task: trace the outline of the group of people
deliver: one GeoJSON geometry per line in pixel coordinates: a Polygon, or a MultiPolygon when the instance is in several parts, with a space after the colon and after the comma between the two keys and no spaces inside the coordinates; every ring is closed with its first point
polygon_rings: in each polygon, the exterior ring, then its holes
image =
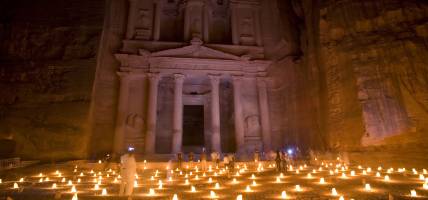
{"type": "Polygon", "coordinates": [[[288,154],[283,151],[281,151],[277,150],[276,152],[275,161],[275,165],[278,172],[287,172],[287,166],[291,161],[291,159],[288,154]]]}
{"type": "MultiPolygon", "coordinates": [[[[124,196],[122,195],[129,196],[133,193],[135,177],[137,169],[137,163],[134,154],[133,148],[129,148],[126,154],[122,155],[120,158],[121,183],[120,188],[119,195],[124,196]]],[[[292,162],[292,157],[285,152],[277,150],[276,153],[272,152],[270,154],[270,160],[274,159],[276,164],[276,168],[278,172],[287,172],[287,165],[292,162]]],[[[226,170],[228,178],[234,172],[236,159],[234,154],[225,154],[223,157],[223,166],[226,170]]],[[[198,166],[200,170],[205,171],[208,169],[207,164],[207,158],[208,156],[204,148],[200,155],[198,166]]],[[[214,167],[219,167],[221,164],[221,154],[217,152],[212,152],[210,155],[212,163],[214,164],[214,167]]],[[[187,157],[187,166],[190,168],[196,167],[194,162],[196,158],[194,153],[190,152],[187,157]]],[[[181,169],[185,161],[183,152],[176,155],[177,164],[177,168],[181,169]]],[[[254,153],[254,163],[256,164],[261,160],[261,156],[260,152],[256,150],[254,153]]]]}
{"type": "MultiPolygon", "coordinates": [[[[234,154],[225,154],[223,157],[223,165],[225,168],[232,169],[234,168],[235,158],[234,154]]],[[[204,148],[200,155],[199,164],[200,162],[199,168],[203,171],[207,170],[207,154],[205,150],[204,148]]],[[[210,155],[212,163],[216,166],[214,167],[219,167],[221,164],[221,157],[220,153],[216,152],[212,152],[210,155]]],[[[182,153],[178,153],[176,159],[177,157],[177,168],[182,168],[185,161],[184,158],[184,154],[182,153]]],[[[188,155],[187,166],[191,168],[194,167],[195,156],[193,152],[190,152],[188,155]]]]}

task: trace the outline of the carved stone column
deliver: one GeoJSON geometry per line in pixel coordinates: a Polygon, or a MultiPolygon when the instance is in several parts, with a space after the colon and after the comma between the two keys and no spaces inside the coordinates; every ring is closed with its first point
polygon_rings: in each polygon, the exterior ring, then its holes
{"type": "Polygon", "coordinates": [[[261,119],[262,132],[263,144],[263,148],[265,152],[267,152],[271,150],[271,131],[269,113],[268,97],[267,90],[267,84],[265,78],[257,78],[258,96],[259,107],[261,119]]]}
{"type": "Polygon", "coordinates": [[[148,100],[147,119],[147,130],[145,140],[145,153],[148,154],[154,154],[155,152],[156,132],[157,110],[158,83],[160,79],[160,75],[156,73],[150,73],[148,74],[149,84],[149,96],[148,100]]]}
{"type": "Polygon", "coordinates": [[[211,131],[211,145],[212,151],[219,152],[221,152],[221,148],[220,129],[220,109],[219,90],[220,76],[218,75],[209,75],[210,80],[211,84],[211,131]]]}
{"type": "Polygon", "coordinates": [[[256,42],[257,46],[261,46],[263,45],[262,40],[261,28],[260,19],[261,15],[259,14],[261,13],[259,9],[260,9],[258,6],[254,12],[255,12],[255,24],[256,28],[255,32],[256,38],[256,42]]]}
{"type": "Polygon", "coordinates": [[[153,36],[153,40],[158,41],[159,41],[160,37],[160,21],[161,5],[160,1],[155,1],[155,10],[154,21],[153,36]]]}
{"type": "Polygon", "coordinates": [[[238,76],[234,76],[232,77],[233,81],[233,85],[234,101],[234,111],[235,129],[236,149],[238,153],[240,153],[244,150],[242,148],[245,142],[244,137],[244,125],[242,109],[241,94],[241,85],[242,77],[238,76]]]}
{"type": "Polygon", "coordinates": [[[232,17],[231,21],[232,31],[232,43],[235,45],[239,45],[239,38],[238,21],[238,13],[237,5],[233,4],[231,4],[232,12],[231,10],[232,17]]]}
{"type": "Polygon", "coordinates": [[[174,98],[173,119],[173,124],[172,145],[172,153],[177,153],[181,152],[182,146],[182,131],[183,99],[182,94],[184,78],[184,75],[180,74],[174,74],[174,80],[175,84],[174,89],[174,98]]]}
{"type": "Polygon", "coordinates": [[[113,152],[115,157],[119,156],[123,153],[125,149],[124,144],[124,137],[126,124],[125,123],[128,112],[128,108],[129,90],[130,76],[128,73],[124,72],[118,72],[117,74],[119,75],[120,83],[119,93],[118,104],[117,112],[116,125],[114,139],[114,143],[113,152]]]}
{"type": "Polygon", "coordinates": [[[128,18],[127,30],[126,35],[126,39],[133,39],[135,32],[135,23],[137,7],[137,0],[129,0],[128,18]]]}

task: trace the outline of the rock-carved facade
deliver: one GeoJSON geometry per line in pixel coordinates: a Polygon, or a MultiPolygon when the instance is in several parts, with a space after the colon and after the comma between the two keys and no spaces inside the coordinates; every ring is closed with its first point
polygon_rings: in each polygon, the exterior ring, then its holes
{"type": "Polygon", "coordinates": [[[258,150],[271,151],[271,135],[268,92],[270,83],[267,72],[271,62],[264,59],[264,54],[260,32],[259,1],[199,0],[180,1],[176,0],[129,0],[126,27],[121,50],[113,52],[115,58],[120,64],[117,69],[118,82],[117,108],[114,138],[114,152],[120,154],[129,146],[135,146],[138,153],[149,155],[158,154],[166,154],[191,151],[198,152],[205,148],[209,151],[248,153],[258,150]],[[184,144],[186,132],[183,128],[183,109],[190,104],[203,107],[203,129],[200,133],[203,139],[197,146],[189,146],[184,144]]]}

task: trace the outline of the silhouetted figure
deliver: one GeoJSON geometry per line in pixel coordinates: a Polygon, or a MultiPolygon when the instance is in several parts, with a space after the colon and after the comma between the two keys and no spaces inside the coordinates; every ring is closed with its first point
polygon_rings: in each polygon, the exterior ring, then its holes
{"type": "Polygon", "coordinates": [[[282,171],[282,162],[281,155],[279,150],[277,150],[275,159],[276,167],[278,172],[282,171]]]}
{"type": "Polygon", "coordinates": [[[215,152],[212,152],[211,155],[211,159],[214,164],[215,162],[216,169],[219,165],[220,159],[219,153],[215,152]]]}
{"type": "Polygon", "coordinates": [[[285,152],[282,152],[281,155],[281,171],[283,172],[287,172],[287,165],[289,158],[285,152]]]}
{"type": "Polygon", "coordinates": [[[137,167],[137,165],[133,152],[133,148],[129,148],[127,153],[120,157],[121,163],[120,162],[121,171],[121,176],[122,176],[120,188],[119,193],[120,196],[124,196],[122,195],[128,196],[132,195],[134,187],[135,176],[137,167]]]}
{"type": "Polygon", "coordinates": [[[184,155],[180,152],[181,153],[177,153],[177,166],[180,170],[182,168],[183,156],[184,155]]]}
{"type": "Polygon", "coordinates": [[[202,171],[206,171],[207,167],[207,156],[205,150],[205,149],[204,147],[200,156],[201,162],[201,169],[202,171]]]}
{"type": "Polygon", "coordinates": [[[194,157],[194,153],[192,152],[190,152],[189,155],[188,159],[189,158],[188,162],[189,160],[189,167],[192,168],[193,167],[194,157]]]}
{"type": "Polygon", "coordinates": [[[259,162],[260,160],[260,153],[257,148],[256,150],[255,148],[254,156],[253,154],[254,162],[259,162]]]}

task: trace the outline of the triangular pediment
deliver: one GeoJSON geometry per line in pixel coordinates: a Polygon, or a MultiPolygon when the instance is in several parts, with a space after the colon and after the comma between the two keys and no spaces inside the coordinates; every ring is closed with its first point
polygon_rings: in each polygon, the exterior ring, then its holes
{"type": "Polygon", "coordinates": [[[149,53],[147,52],[142,52],[140,49],[140,54],[149,54],[151,58],[152,57],[164,57],[187,58],[195,58],[210,59],[233,60],[244,60],[241,57],[228,53],[213,49],[202,45],[202,42],[192,40],[192,44],[191,45],[178,48],[164,50],[156,52],[149,53]]]}

